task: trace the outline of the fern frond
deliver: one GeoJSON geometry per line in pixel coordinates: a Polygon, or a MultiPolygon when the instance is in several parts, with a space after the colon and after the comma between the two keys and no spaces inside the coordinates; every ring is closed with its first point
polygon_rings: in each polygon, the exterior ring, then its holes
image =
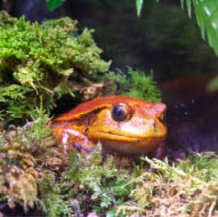
{"type": "Polygon", "coordinates": [[[193,6],[195,13],[197,22],[199,27],[200,27],[201,33],[203,39],[207,39],[209,44],[214,50],[217,56],[218,54],[218,1],[210,0],[200,0],[202,1],[196,0],[181,0],[181,6],[184,10],[185,3],[188,11],[188,15],[191,17],[192,6],[193,6]]]}

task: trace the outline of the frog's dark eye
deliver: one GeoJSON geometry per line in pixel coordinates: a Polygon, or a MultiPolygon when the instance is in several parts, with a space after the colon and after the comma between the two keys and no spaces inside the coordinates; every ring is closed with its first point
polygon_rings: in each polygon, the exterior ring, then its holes
{"type": "Polygon", "coordinates": [[[126,104],[122,103],[119,103],[117,104],[112,107],[112,112],[111,110],[112,116],[112,118],[116,121],[118,122],[128,120],[130,118],[131,114],[130,110],[126,104]]]}

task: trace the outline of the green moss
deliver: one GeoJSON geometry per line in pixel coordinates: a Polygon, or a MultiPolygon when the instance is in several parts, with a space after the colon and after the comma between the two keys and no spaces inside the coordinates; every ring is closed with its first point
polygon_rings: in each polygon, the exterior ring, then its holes
{"type": "MultiPolygon", "coordinates": [[[[66,215],[68,209],[68,214],[76,214],[80,213],[84,215],[94,211],[101,216],[129,216],[133,215],[146,216],[166,216],[170,215],[179,216],[188,216],[192,215],[199,216],[202,212],[206,216],[211,213],[216,217],[218,213],[217,206],[218,179],[217,160],[217,155],[211,153],[207,153],[197,156],[190,156],[186,161],[170,165],[167,160],[163,161],[155,159],[142,158],[140,164],[133,163],[131,159],[119,158],[112,156],[108,157],[107,160],[102,160],[101,151],[100,149],[86,159],[73,155],[69,155],[69,166],[59,179],[52,183],[51,187],[47,189],[48,194],[45,197],[48,209],[47,210],[48,215],[55,210],[56,206],[54,201],[59,200],[59,204],[66,204],[56,211],[55,216],[66,215]],[[155,170],[148,172],[148,165],[155,170]],[[54,196],[54,192],[56,200],[51,200],[54,196]],[[67,205],[71,203],[71,209],[67,205]]],[[[46,202],[43,199],[42,203],[46,202]]]]}
{"type": "Polygon", "coordinates": [[[64,18],[57,20],[46,21],[42,24],[35,23],[31,24],[23,18],[18,19],[10,17],[4,13],[0,13],[0,79],[1,83],[0,96],[0,102],[1,118],[8,120],[19,118],[29,118],[34,113],[35,109],[39,107],[40,103],[47,112],[54,108],[57,99],[64,95],[69,94],[74,97],[78,90],[77,84],[79,81],[81,86],[81,78],[90,78],[90,74],[95,74],[105,72],[109,69],[109,63],[103,61],[100,57],[101,50],[97,47],[92,37],[92,30],[85,29],[80,35],[76,26],[77,22],[68,18],[64,18]]]}
{"type": "Polygon", "coordinates": [[[26,209],[37,204],[44,210],[47,216],[69,216],[81,214],[86,216],[91,212],[95,212],[102,216],[129,216],[133,215],[146,216],[191,216],[189,215],[198,216],[218,215],[217,203],[218,187],[218,171],[217,167],[218,159],[217,155],[210,153],[206,153],[201,155],[191,156],[183,162],[175,163],[153,159],[142,157],[140,162],[136,163],[132,158],[125,158],[114,156],[108,156],[106,159],[102,157],[101,145],[97,145],[96,151],[84,157],[77,153],[68,156],[68,160],[66,165],[66,157],[60,151],[61,146],[56,144],[45,126],[47,118],[43,111],[39,111],[40,119],[21,128],[14,128],[7,132],[4,131],[0,139],[0,154],[2,158],[0,162],[0,196],[8,200],[11,207],[14,207],[18,202],[26,209]],[[148,167],[154,168],[149,172],[148,167]],[[12,185],[16,179],[16,186],[12,185]]]}
{"type": "Polygon", "coordinates": [[[125,74],[120,71],[119,70],[116,74],[115,72],[110,72],[105,75],[105,79],[111,80],[117,83],[117,87],[116,92],[121,95],[129,96],[148,100],[152,102],[160,102],[161,100],[161,93],[153,79],[152,75],[145,74],[144,72],[138,70],[134,70],[130,67],[128,67],[128,72],[129,73],[125,74]]]}
{"type": "Polygon", "coordinates": [[[123,215],[125,216],[133,214],[137,215],[154,216],[207,216],[211,215],[216,216],[218,215],[217,203],[218,197],[218,171],[217,166],[218,160],[218,156],[213,153],[207,153],[197,156],[191,156],[183,162],[170,164],[167,160],[163,161],[155,159],[142,158],[143,161],[147,162],[154,171],[155,172],[150,172],[141,170],[141,173],[131,179],[130,183],[134,183],[134,187],[131,192],[130,197],[126,202],[117,209],[118,216],[123,215]]]}
{"type": "Polygon", "coordinates": [[[56,20],[52,20],[46,21],[41,24],[28,22],[23,17],[19,19],[10,17],[4,13],[0,13],[0,81],[1,85],[0,92],[0,120],[9,121],[17,119],[23,119],[21,120],[31,119],[33,115],[40,106],[48,113],[55,107],[57,100],[66,95],[71,99],[82,97],[81,93],[81,89],[90,85],[94,82],[99,82],[104,76],[104,80],[111,79],[120,85],[115,94],[121,94],[148,99],[155,102],[160,100],[160,93],[153,80],[152,76],[146,76],[140,72],[129,68],[129,72],[127,76],[120,71],[117,73],[112,72],[108,73],[110,62],[106,62],[100,58],[101,51],[97,46],[92,36],[93,30],[84,29],[81,34],[77,30],[77,22],[66,17],[56,20]]]}
{"type": "MultiPolygon", "coordinates": [[[[129,181],[129,172],[126,168],[118,169],[115,164],[115,160],[113,156],[108,157],[106,160],[102,160],[101,149],[99,145],[95,152],[86,158],[82,158],[78,155],[70,155],[68,159],[69,166],[61,176],[54,182],[50,186],[44,193],[47,192],[42,199],[42,203],[47,207],[46,211],[47,213],[54,212],[56,205],[53,207],[54,203],[52,197],[59,198],[60,204],[71,204],[71,210],[68,214],[72,213],[76,215],[80,212],[86,214],[92,211],[94,211],[100,214],[115,216],[116,207],[124,202],[130,193],[131,185],[126,185],[129,181]]],[[[58,209],[53,216],[62,216],[66,212],[66,207],[62,206],[62,208],[58,209]]],[[[45,186],[44,180],[41,185],[45,186]]]]}

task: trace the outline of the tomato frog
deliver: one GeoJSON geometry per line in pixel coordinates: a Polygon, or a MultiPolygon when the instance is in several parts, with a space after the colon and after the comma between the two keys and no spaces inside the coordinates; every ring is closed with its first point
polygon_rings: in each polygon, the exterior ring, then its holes
{"type": "Polygon", "coordinates": [[[129,97],[119,96],[110,96],[108,97],[101,97],[81,104],[69,111],[59,116],[52,121],[52,131],[58,142],[62,144],[64,153],[74,152],[77,150],[84,154],[92,152],[99,141],[102,145],[103,149],[124,155],[139,154],[146,153],[144,154],[155,153],[157,158],[162,152],[163,145],[162,145],[167,133],[167,129],[163,122],[163,116],[166,109],[166,105],[162,103],[152,103],[146,100],[129,97]]]}

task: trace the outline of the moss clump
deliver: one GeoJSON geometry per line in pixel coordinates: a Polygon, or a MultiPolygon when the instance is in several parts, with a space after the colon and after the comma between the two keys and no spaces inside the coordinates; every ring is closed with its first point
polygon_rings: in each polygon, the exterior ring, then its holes
{"type": "MultiPolygon", "coordinates": [[[[46,212],[51,216],[61,216],[65,214],[84,215],[86,216],[91,213],[95,213],[98,216],[109,216],[113,217],[120,216],[185,216],[218,216],[218,173],[217,166],[218,160],[217,155],[211,153],[207,153],[200,156],[190,156],[186,161],[177,164],[171,165],[167,161],[162,161],[155,159],[142,158],[140,163],[136,165],[131,159],[121,158],[111,156],[106,160],[102,160],[101,151],[97,150],[94,154],[87,159],[79,158],[75,155],[70,155],[68,169],[55,181],[52,179],[50,186],[42,199],[42,204],[47,207],[46,212]],[[155,170],[151,172],[148,171],[148,165],[155,170]]],[[[44,187],[48,180],[41,183],[44,187]]]]}
{"type": "Polygon", "coordinates": [[[47,116],[41,110],[37,116],[41,118],[29,123],[22,127],[13,127],[6,131],[1,131],[0,143],[1,147],[0,148],[0,189],[1,201],[7,201],[10,208],[14,208],[18,203],[26,210],[31,207],[33,208],[39,199],[38,198],[38,184],[40,180],[47,176],[48,170],[50,174],[57,174],[65,165],[63,157],[59,150],[60,148],[56,143],[53,137],[51,136],[50,131],[45,125],[49,120],[47,116]]]}
{"type": "Polygon", "coordinates": [[[0,140],[0,191],[1,201],[7,200],[10,207],[14,207],[17,203],[23,206],[26,210],[30,207],[37,205],[43,209],[47,216],[53,217],[60,216],[82,215],[87,216],[91,213],[96,213],[100,216],[123,216],[127,217],[132,215],[147,216],[218,216],[218,169],[217,167],[218,159],[217,155],[210,153],[197,156],[190,156],[186,161],[170,165],[168,161],[162,161],[155,159],[142,158],[139,164],[134,163],[132,159],[121,158],[116,156],[109,156],[105,159],[102,158],[101,146],[97,146],[96,151],[83,159],[79,154],[68,155],[68,162],[62,152],[60,152],[61,146],[57,144],[51,136],[47,127],[44,127],[47,117],[41,110],[38,115],[42,117],[22,127],[12,129],[8,131],[3,131],[0,140]],[[155,170],[148,173],[148,165],[155,170]]]}
{"type": "Polygon", "coordinates": [[[8,120],[12,120],[18,118],[30,118],[36,109],[41,105],[47,112],[54,108],[56,101],[62,96],[68,94],[74,97],[77,92],[83,87],[87,85],[84,80],[89,79],[91,75],[107,71],[110,64],[102,60],[100,57],[101,50],[96,45],[92,37],[92,30],[85,29],[80,35],[77,29],[77,22],[68,18],[64,18],[57,20],[47,21],[41,24],[35,23],[31,24],[22,17],[19,19],[10,17],[4,13],[0,13],[0,81],[1,85],[0,92],[0,103],[1,119],[8,120]]]}
{"type": "Polygon", "coordinates": [[[114,86],[112,86],[118,94],[128,96],[145,99],[150,101],[153,102],[160,102],[161,100],[161,93],[153,79],[152,75],[145,75],[145,73],[139,70],[134,70],[130,67],[128,67],[128,72],[125,74],[120,71],[116,73],[111,71],[105,75],[105,79],[107,80],[111,80],[117,84],[114,86]]]}
{"type": "Polygon", "coordinates": [[[134,183],[134,187],[130,195],[130,200],[118,207],[117,212],[119,215],[129,216],[133,214],[141,216],[181,216],[185,217],[192,216],[218,216],[218,171],[217,166],[218,160],[218,156],[212,153],[208,153],[198,156],[190,156],[186,161],[177,164],[171,165],[166,161],[165,162],[155,159],[152,160],[144,157],[142,160],[147,162],[155,172],[149,172],[141,170],[138,176],[132,179],[130,183],[134,183]]]}
{"type": "MultiPolygon", "coordinates": [[[[68,166],[64,173],[54,182],[50,181],[49,188],[47,188],[47,194],[44,190],[44,197],[41,198],[47,213],[52,216],[62,216],[68,209],[68,214],[73,214],[76,216],[80,214],[86,216],[91,212],[95,212],[100,215],[115,216],[116,208],[124,202],[130,193],[131,185],[127,185],[129,181],[130,174],[128,169],[124,167],[126,165],[126,161],[120,161],[119,164],[123,166],[118,168],[116,165],[116,158],[110,156],[105,160],[103,160],[100,145],[96,148],[96,151],[86,158],[82,158],[78,155],[70,155],[68,159],[68,166]]],[[[45,187],[45,183],[48,183],[49,179],[47,179],[40,184],[45,187]]]]}

